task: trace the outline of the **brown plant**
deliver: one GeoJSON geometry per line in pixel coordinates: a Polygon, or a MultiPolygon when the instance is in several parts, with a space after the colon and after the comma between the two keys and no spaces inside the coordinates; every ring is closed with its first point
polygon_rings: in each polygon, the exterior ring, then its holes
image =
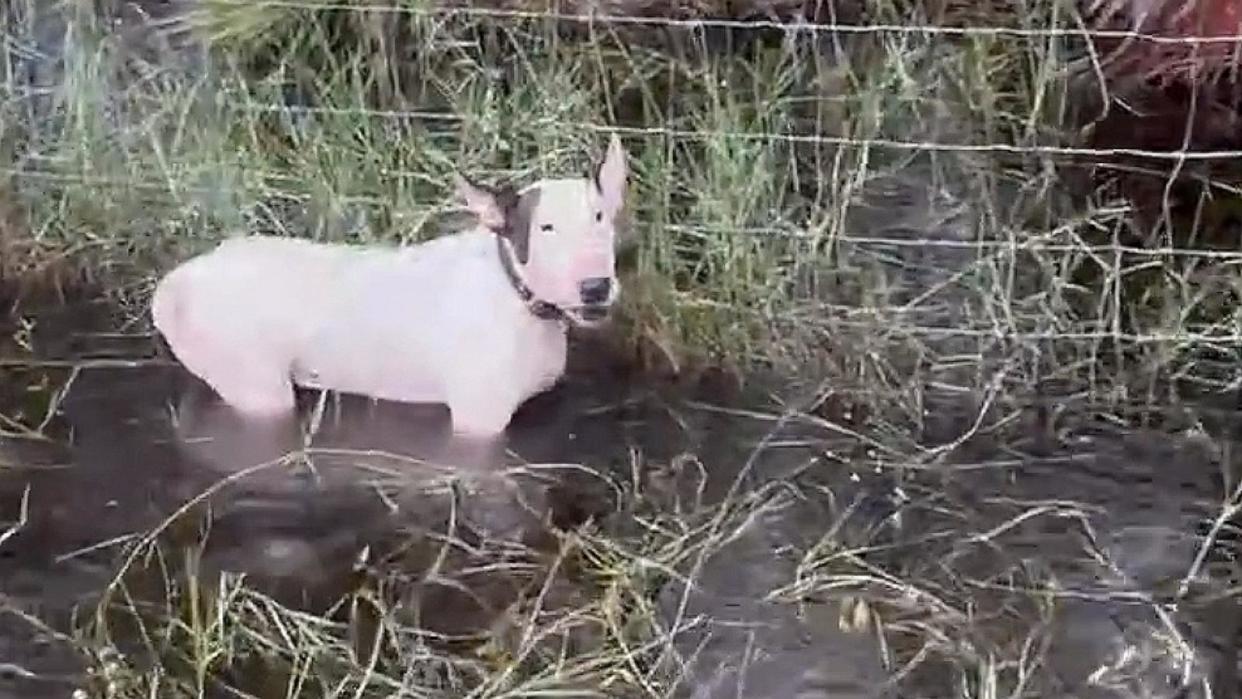
{"type": "Polygon", "coordinates": [[[1118,76],[1137,76],[1164,85],[1176,82],[1193,85],[1225,79],[1235,81],[1240,45],[1236,37],[1242,33],[1242,0],[1089,0],[1085,11],[1092,29],[1129,31],[1142,36],[1093,36],[1092,43],[1100,55],[1106,72],[1118,76]]]}

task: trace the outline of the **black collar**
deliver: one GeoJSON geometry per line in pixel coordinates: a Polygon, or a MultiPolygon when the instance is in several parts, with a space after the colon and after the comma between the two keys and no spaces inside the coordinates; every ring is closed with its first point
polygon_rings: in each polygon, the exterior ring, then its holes
{"type": "Polygon", "coordinates": [[[506,241],[502,235],[495,235],[499,257],[503,268],[511,284],[521,300],[526,304],[529,311],[537,318],[544,320],[569,321],[567,313],[560,307],[550,302],[535,298],[534,293],[524,281],[516,268],[510,246],[506,245],[506,241]]]}

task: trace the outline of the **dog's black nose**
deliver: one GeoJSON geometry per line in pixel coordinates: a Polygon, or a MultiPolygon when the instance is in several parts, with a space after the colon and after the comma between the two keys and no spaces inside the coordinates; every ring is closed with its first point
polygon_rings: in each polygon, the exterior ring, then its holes
{"type": "Polygon", "coordinates": [[[584,304],[601,304],[607,301],[609,297],[611,289],[611,280],[608,278],[590,278],[580,282],[580,295],[584,304]]]}

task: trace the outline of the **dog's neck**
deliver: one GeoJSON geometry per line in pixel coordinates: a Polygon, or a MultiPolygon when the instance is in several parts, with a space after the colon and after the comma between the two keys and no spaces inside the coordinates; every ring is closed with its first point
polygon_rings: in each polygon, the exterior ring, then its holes
{"type": "Polygon", "coordinates": [[[527,285],[518,269],[512,245],[501,235],[495,235],[498,255],[507,278],[520,299],[525,303],[528,311],[538,319],[548,321],[557,321],[567,325],[572,324],[573,320],[565,310],[555,304],[545,300],[537,298],[532,289],[527,285]]]}

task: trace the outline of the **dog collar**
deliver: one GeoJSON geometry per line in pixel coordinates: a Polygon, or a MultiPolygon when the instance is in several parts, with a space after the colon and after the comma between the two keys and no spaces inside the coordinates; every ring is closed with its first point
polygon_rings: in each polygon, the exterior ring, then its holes
{"type": "Polygon", "coordinates": [[[521,300],[527,305],[527,309],[538,319],[543,320],[570,321],[569,315],[562,308],[548,301],[536,298],[534,293],[523,280],[516,267],[511,247],[501,235],[496,235],[497,249],[502,266],[511,284],[521,300]]]}

